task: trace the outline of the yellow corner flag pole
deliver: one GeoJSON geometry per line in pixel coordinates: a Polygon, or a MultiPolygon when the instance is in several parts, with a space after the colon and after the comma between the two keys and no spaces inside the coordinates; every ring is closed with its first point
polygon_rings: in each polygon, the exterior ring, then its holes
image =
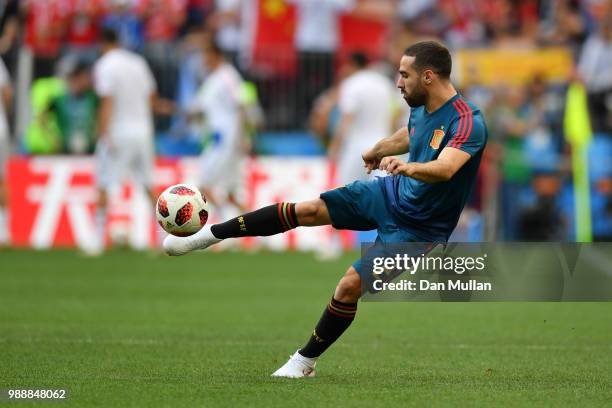
{"type": "Polygon", "coordinates": [[[564,131],[566,140],[570,143],[572,152],[572,167],[574,190],[576,242],[592,242],[589,171],[588,160],[588,148],[592,138],[592,133],[588,111],[586,91],[583,85],[578,82],[574,82],[569,85],[567,95],[564,122],[564,131]]]}

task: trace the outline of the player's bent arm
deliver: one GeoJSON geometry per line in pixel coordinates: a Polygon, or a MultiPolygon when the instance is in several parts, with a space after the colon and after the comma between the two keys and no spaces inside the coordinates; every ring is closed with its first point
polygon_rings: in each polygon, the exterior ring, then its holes
{"type": "Polygon", "coordinates": [[[379,141],[372,149],[376,156],[381,159],[384,157],[404,154],[409,151],[409,139],[408,128],[404,126],[395,132],[394,134],[379,141]]]}
{"type": "Polygon", "coordinates": [[[364,162],[364,167],[366,167],[368,173],[375,169],[379,168],[381,162],[385,157],[407,153],[409,150],[409,136],[407,127],[402,127],[391,136],[383,139],[378,142],[369,150],[362,155],[364,162]]]}
{"type": "Polygon", "coordinates": [[[450,180],[456,173],[471,157],[469,153],[453,147],[445,147],[436,160],[425,163],[410,163],[409,170],[406,176],[428,183],[444,182],[450,180]]]}
{"type": "Polygon", "coordinates": [[[399,174],[419,180],[428,183],[444,182],[450,180],[456,173],[470,158],[470,154],[461,150],[450,147],[445,147],[436,160],[424,163],[412,162],[404,162],[394,157],[386,159],[381,163],[381,169],[395,175],[399,174]]]}

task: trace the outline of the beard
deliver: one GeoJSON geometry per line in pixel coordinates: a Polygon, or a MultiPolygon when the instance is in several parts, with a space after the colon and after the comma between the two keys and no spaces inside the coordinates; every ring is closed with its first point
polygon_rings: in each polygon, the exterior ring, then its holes
{"type": "Polygon", "coordinates": [[[409,94],[403,92],[403,97],[409,106],[413,108],[421,106],[425,104],[427,95],[424,88],[419,85],[409,94]]]}

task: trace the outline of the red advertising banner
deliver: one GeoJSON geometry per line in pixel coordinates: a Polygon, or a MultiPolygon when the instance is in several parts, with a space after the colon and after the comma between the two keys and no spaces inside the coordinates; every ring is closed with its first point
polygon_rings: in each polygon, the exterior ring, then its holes
{"type": "Polygon", "coordinates": [[[42,248],[53,246],[72,246],[85,231],[92,231],[94,227],[93,222],[94,207],[97,195],[93,178],[94,163],[91,159],[50,160],[42,159],[12,158],[8,164],[9,210],[11,215],[9,228],[12,241],[15,245],[42,248]]]}
{"type": "MultiPolygon", "coordinates": [[[[75,247],[87,248],[97,238],[96,211],[98,193],[95,183],[95,160],[90,157],[40,157],[27,158],[12,157],[8,164],[9,212],[10,216],[9,229],[13,246],[40,248],[75,247]]],[[[303,201],[317,197],[321,192],[330,188],[331,169],[325,158],[259,158],[247,161],[243,169],[235,169],[244,173],[242,195],[249,208],[257,208],[279,201],[303,201]]],[[[137,249],[142,249],[158,245],[164,234],[155,223],[153,207],[145,191],[128,182],[110,193],[106,215],[105,234],[107,239],[121,237],[124,242],[137,249]]],[[[275,250],[295,249],[304,250],[318,249],[335,239],[331,227],[300,228],[287,233],[265,238],[253,238],[236,241],[242,247],[263,247],[275,250]]],[[[169,185],[180,183],[198,184],[198,158],[185,158],[176,160],[158,159],[155,170],[155,191],[161,191],[169,185]]],[[[238,210],[232,207],[211,208],[211,223],[238,215],[238,210]]],[[[352,234],[344,234],[342,240],[345,246],[352,246],[352,234]]]]}

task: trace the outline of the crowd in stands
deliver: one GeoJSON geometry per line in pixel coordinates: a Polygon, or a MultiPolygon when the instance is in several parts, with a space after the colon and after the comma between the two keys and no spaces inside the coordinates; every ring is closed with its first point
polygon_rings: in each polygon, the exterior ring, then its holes
{"type": "MultiPolygon", "coordinates": [[[[595,239],[612,240],[612,160],[604,154],[612,152],[612,2],[608,0],[91,0],[7,0],[1,21],[0,50],[12,76],[17,75],[17,55],[22,46],[31,53],[32,109],[33,115],[55,115],[58,134],[83,134],[79,140],[66,139],[46,153],[57,152],[89,153],[93,148],[96,99],[86,72],[98,56],[98,32],[103,26],[117,30],[124,47],[144,54],[156,78],[159,94],[175,103],[177,113],[187,109],[206,73],[201,56],[201,39],[211,35],[254,87],[265,116],[263,131],[307,131],[311,124],[326,143],[331,136],[326,119],[320,122],[321,109],[315,109],[322,95],[332,96],[340,78],[343,59],[359,37],[359,30],[351,31],[343,16],[353,17],[352,23],[371,22],[372,36],[382,35],[380,45],[362,45],[379,70],[394,80],[397,62],[406,45],[423,38],[439,38],[455,53],[467,49],[514,50],[536,50],[548,47],[561,47],[570,53],[572,65],[565,81],[552,81],[543,73],[534,72],[528,81],[507,83],[501,78],[495,83],[480,83],[478,78],[461,78],[460,90],[485,112],[491,137],[479,187],[471,207],[487,223],[481,238],[548,240],[573,239],[570,149],[564,135],[565,97],[569,81],[579,81],[586,89],[593,139],[591,150],[592,207],[595,239]],[[292,21],[290,35],[283,31],[287,18],[292,21]],[[52,77],[52,81],[37,88],[37,80],[52,77]],[[293,43],[279,48],[285,36],[293,43]]],[[[178,113],[173,119],[162,118],[155,124],[159,133],[186,146],[198,146],[197,133],[178,113]]],[[[324,116],[333,114],[334,97],[325,100],[324,116]]],[[[41,133],[50,131],[34,127],[27,132],[41,133]]]]}

